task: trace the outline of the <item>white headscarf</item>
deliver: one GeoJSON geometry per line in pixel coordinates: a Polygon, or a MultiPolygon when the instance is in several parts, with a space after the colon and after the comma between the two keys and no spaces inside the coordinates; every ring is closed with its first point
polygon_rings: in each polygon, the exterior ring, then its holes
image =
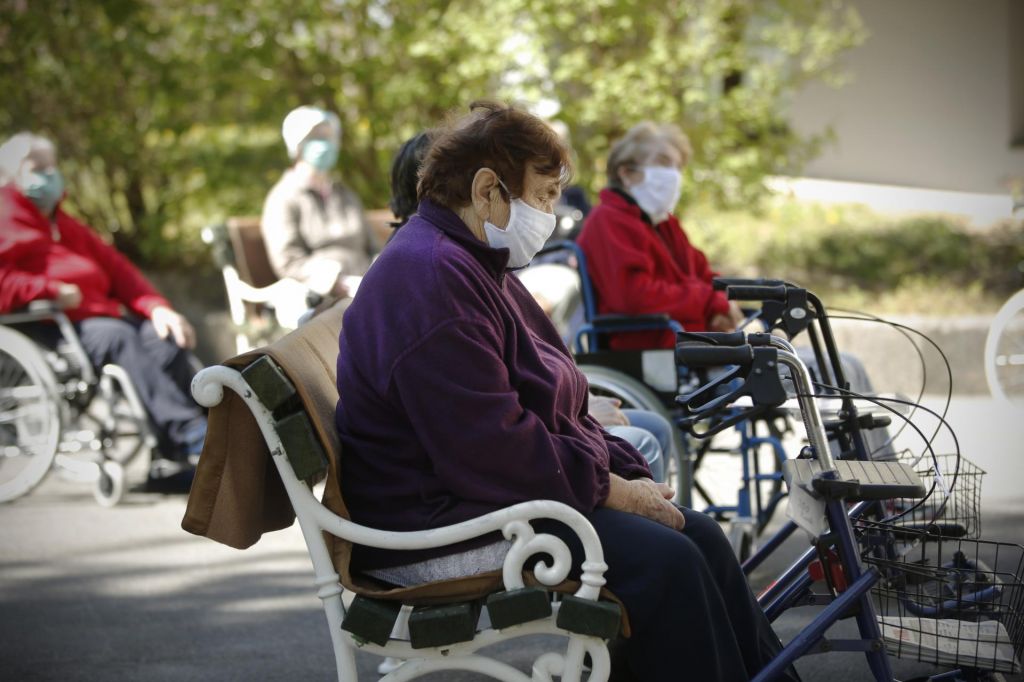
{"type": "Polygon", "coordinates": [[[282,125],[282,134],[290,159],[298,158],[299,148],[316,126],[326,122],[332,126],[336,137],[340,137],[341,129],[340,120],[336,114],[316,107],[308,106],[300,106],[289,113],[285,118],[282,125]]]}

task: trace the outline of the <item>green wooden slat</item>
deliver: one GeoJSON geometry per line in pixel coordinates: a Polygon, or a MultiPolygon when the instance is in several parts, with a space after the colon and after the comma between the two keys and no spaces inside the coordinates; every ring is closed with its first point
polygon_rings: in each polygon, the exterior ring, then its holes
{"type": "Polygon", "coordinates": [[[324,450],[315,436],[312,425],[308,416],[304,411],[300,411],[283,418],[276,423],[276,428],[284,446],[286,455],[296,475],[300,480],[309,481],[326,473],[328,464],[324,450]]]}
{"type": "Polygon", "coordinates": [[[497,630],[548,617],[552,612],[550,597],[546,590],[536,587],[529,587],[515,590],[498,592],[488,596],[486,603],[491,624],[497,630]]]}
{"type": "Polygon", "coordinates": [[[293,385],[269,356],[262,356],[241,371],[243,377],[263,404],[276,416],[293,411],[298,405],[298,395],[293,385]]]}
{"type": "Polygon", "coordinates": [[[621,615],[619,605],[613,602],[588,600],[569,595],[562,598],[556,622],[558,627],[577,634],[600,637],[607,640],[616,637],[620,628],[621,615]]]}
{"type": "Polygon", "coordinates": [[[401,602],[371,599],[361,596],[356,596],[346,613],[341,628],[351,633],[364,642],[371,642],[382,646],[387,644],[402,606],[401,602]]]}
{"type": "Polygon", "coordinates": [[[475,635],[481,607],[481,601],[471,601],[444,605],[415,607],[410,615],[409,624],[411,646],[415,649],[443,646],[472,640],[475,635]]]}

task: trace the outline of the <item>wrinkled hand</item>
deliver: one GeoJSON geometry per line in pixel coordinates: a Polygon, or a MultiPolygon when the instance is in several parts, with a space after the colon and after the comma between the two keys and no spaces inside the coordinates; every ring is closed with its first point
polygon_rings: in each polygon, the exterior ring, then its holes
{"type": "Polygon", "coordinates": [[[532,295],[535,301],[545,314],[550,317],[554,309],[553,303],[540,293],[538,292],[533,292],[532,295]]]}
{"type": "Polygon", "coordinates": [[[619,399],[602,396],[598,396],[591,393],[588,397],[589,407],[589,415],[595,419],[602,427],[607,427],[619,425],[628,426],[630,422],[628,418],[620,409],[621,403],[619,399]]]}
{"type": "Polygon", "coordinates": [[[343,276],[339,276],[329,293],[340,300],[349,296],[349,289],[347,285],[343,280],[343,276]]]}
{"type": "Polygon", "coordinates": [[[159,337],[165,340],[169,335],[179,347],[188,349],[195,348],[195,333],[194,329],[187,319],[169,307],[163,306],[157,306],[151,312],[150,319],[159,337]]]}
{"type": "Polygon", "coordinates": [[[78,307],[82,301],[82,294],[80,289],[76,284],[61,282],[58,286],[58,293],[55,301],[59,308],[64,309],[73,309],[78,307]]]}
{"type": "Polygon", "coordinates": [[[682,530],[685,525],[685,519],[680,510],[671,503],[674,492],[668,485],[643,478],[628,481],[611,473],[609,493],[604,505],[609,508],[640,515],[677,530],[682,530]]]}
{"type": "Polygon", "coordinates": [[[715,314],[711,319],[708,326],[711,332],[731,332],[736,330],[736,324],[730,315],[715,314]]]}
{"type": "Polygon", "coordinates": [[[746,319],[746,315],[735,301],[730,301],[729,306],[729,312],[728,314],[732,321],[734,328],[736,328],[746,319]]]}

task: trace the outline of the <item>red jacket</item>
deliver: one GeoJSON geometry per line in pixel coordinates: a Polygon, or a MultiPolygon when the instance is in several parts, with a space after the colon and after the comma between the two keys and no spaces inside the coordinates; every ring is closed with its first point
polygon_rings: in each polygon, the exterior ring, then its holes
{"type": "Polygon", "coordinates": [[[0,313],[14,311],[35,300],[56,298],[60,282],[77,284],[82,294],[82,303],[76,308],[65,311],[73,321],[99,316],[120,317],[126,309],[148,319],[153,307],[169,304],[131,263],[115,249],[105,243],[90,229],[67,214],[58,205],[53,224],[12,183],[0,188],[0,313]]]}
{"type": "MultiPolygon", "coordinates": [[[[644,213],[630,198],[610,188],[600,192],[600,203],[588,216],[578,242],[584,254],[597,299],[598,314],[648,314],[665,313],[691,331],[705,330],[714,314],[727,314],[730,305],[724,294],[713,290],[711,280],[718,274],[711,270],[705,255],[691,244],[676,217],[672,216],[652,227],[644,213]]],[[[653,331],[616,334],[611,337],[612,349],[673,348],[674,338],[670,332],[653,331]]]]}

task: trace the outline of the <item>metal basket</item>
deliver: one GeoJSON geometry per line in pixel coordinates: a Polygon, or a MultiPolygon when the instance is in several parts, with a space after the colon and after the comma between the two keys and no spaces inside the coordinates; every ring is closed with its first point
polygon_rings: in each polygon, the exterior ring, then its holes
{"type": "Polygon", "coordinates": [[[898,459],[911,465],[924,483],[928,494],[925,499],[911,499],[899,498],[886,502],[883,516],[890,517],[893,523],[910,528],[956,537],[980,538],[981,532],[981,520],[980,507],[982,478],[985,471],[965,457],[954,454],[926,455],[912,458],[903,453],[898,459]]]}
{"type": "Polygon", "coordinates": [[[909,658],[945,667],[1016,674],[1020,672],[1020,654],[1024,645],[1024,550],[1020,545],[930,533],[899,524],[861,521],[856,524],[861,537],[862,561],[880,570],[881,578],[873,589],[883,638],[890,653],[900,658],[909,658]]]}

